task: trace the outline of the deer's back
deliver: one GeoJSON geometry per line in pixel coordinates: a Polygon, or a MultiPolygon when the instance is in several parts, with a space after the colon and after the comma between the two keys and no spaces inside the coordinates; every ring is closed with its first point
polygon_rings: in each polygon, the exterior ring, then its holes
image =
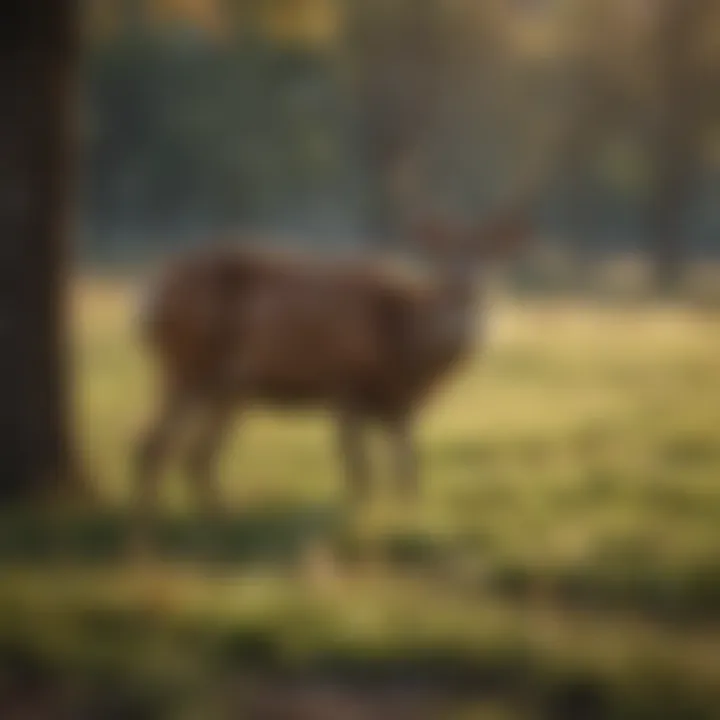
{"type": "Polygon", "coordinates": [[[256,401],[279,404],[352,402],[372,412],[389,412],[397,405],[408,404],[442,368],[424,360],[417,341],[422,324],[424,305],[431,302],[431,286],[422,278],[368,263],[326,262],[300,256],[234,250],[212,252],[187,258],[170,268],[158,286],[150,336],[165,368],[177,381],[189,382],[256,401]]]}

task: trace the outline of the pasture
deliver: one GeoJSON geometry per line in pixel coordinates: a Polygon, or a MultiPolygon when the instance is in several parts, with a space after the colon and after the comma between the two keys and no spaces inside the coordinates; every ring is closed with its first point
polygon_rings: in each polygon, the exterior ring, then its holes
{"type": "MultiPolygon", "coordinates": [[[[720,718],[720,313],[672,306],[497,300],[490,308],[483,351],[444,386],[422,420],[423,493],[416,507],[399,501],[384,478],[384,447],[376,444],[377,499],[355,509],[344,501],[332,425],[319,415],[253,412],[242,418],[223,456],[221,476],[227,511],[219,521],[197,518],[179,469],[170,467],[164,489],[164,516],[157,529],[158,558],[128,559],[122,545],[130,495],[129,446],[152,406],[151,375],[131,331],[129,294],[122,282],[79,282],[75,313],[77,420],[85,458],[102,503],[93,511],[8,516],[0,532],[0,635],[6,658],[22,657],[31,677],[70,679],[98,704],[108,695],[127,709],[112,717],[225,718],[679,718],[720,718]]],[[[69,702],[59,681],[48,692],[46,702],[69,702]]]]}

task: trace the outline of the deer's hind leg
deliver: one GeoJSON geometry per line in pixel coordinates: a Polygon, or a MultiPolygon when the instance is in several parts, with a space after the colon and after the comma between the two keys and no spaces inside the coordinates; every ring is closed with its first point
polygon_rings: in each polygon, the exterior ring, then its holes
{"type": "Polygon", "coordinates": [[[364,418],[360,415],[351,411],[341,411],[338,418],[339,440],[339,448],[344,466],[349,493],[354,501],[369,499],[371,488],[371,476],[367,452],[365,432],[366,430],[364,418]]]}
{"type": "Polygon", "coordinates": [[[418,453],[411,419],[403,414],[389,421],[388,427],[391,437],[394,477],[398,493],[406,500],[416,500],[420,490],[418,453]]]}
{"type": "Polygon", "coordinates": [[[139,438],[135,451],[135,486],[134,490],[136,509],[140,520],[143,525],[157,512],[159,488],[163,464],[180,439],[180,432],[189,418],[192,406],[191,398],[180,390],[167,391],[161,402],[156,416],[139,438]]]}
{"type": "Polygon", "coordinates": [[[201,414],[200,423],[190,445],[187,457],[186,469],[201,508],[204,512],[215,514],[219,512],[221,504],[218,485],[218,464],[220,452],[229,427],[231,416],[231,406],[223,401],[207,403],[201,414]]]}

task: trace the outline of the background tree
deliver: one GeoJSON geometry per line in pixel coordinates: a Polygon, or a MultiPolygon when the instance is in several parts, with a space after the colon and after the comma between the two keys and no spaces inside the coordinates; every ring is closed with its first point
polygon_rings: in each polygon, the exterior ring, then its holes
{"type": "Polygon", "coordinates": [[[346,237],[383,240],[396,233],[405,213],[407,167],[417,168],[429,185],[426,195],[442,203],[449,200],[480,216],[491,196],[525,173],[530,156],[544,156],[551,169],[542,190],[565,246],[585,257],[589,274],[597,257],[645,249],[660,284],[672,283],[686,255],[712,252],[720,216],[711,200],[717,188],[719,0],[522,0],[203,0],[109,0],[101,4],[87,0],[89,35],[83,78],[90,133],[82,218],[89,252],[106,261],[131,256],[137,260],[239,223],[332,243],[346,237]]]}
{"type": "Polygon", "coordinates": [[[56,489],[70,479],[67,394],[65,288],[67,250],[66,246],[73,126],[75,69],[77,56],[77,19],[73,0],[25,0],[12,3],[12,9],[6,9],[3,37],[3,60],[0,64],[0,95],[3,101],[0,116],[0,174],[0,374],[0,503],[30,498],[56,489]]]}
{"type": "Polygon", "coordinates": [[[720,85],[720,53],[717,49],[720,32],[720,2],[716,0],[657,0],[651,8],[653,29],[650,51],[655,73],[655,92],[651,131],[652,147],[652,180],[648,224],[650,248],[654,261],[656,284],[660,289],[671,290],[676,287],[681,277],[686,254],[689,205],[698,192],[703,155],[709,132],[718,120],[718,89],[720,85]]]}
{"type": "MultiPolygon", "coordinates": [[[[343,45],[350,70],[349,79],[353,103],[356,138],[363,163],[367,196],[365,215],[368,234],[380,241],[399,232],[413,204],[425,204],[430,195],[441,201],[449,196],[462,205],[462,194],[477,195],[478,185],[468,176],[469,164],[493,148],[493,117],[502,98],[501,75],[507,18],[495,0],[459,0],[449,5],[438,0],[345,0],[343,45]],[[492,105],[485,101],[492,90],[501,90],[492,105]],[[427,196],[416,197],[421,184],[427,196]],[[437,181],[439,176],[446,182],[442,188],[437,181]]],[[[496,159],[486,156],[476,169],[491,173],[496,159]]]]}

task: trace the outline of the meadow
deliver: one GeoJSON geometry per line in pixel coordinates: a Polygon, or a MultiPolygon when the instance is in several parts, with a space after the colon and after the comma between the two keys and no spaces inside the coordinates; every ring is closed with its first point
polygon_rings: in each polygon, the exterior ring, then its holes
{"type": "Polygon", "coordinates": [[[674,304],[498,299],[491,305],[483,346],[474,360],[443,387],[422,419],[423,489],[419,503],[410,506],[391,493],[381,441],[374,447],[378,473],[376,500],[364,507],[351,507],[344,498],[332,425],[322,415],[251,412],[238,424],[221,462],[224,518],[206,521],[193,512],[192,498],[177,467],[168,471],[155,558],[128,558],[124,544],[131,491],[129,449],[152,405],[152,376],[133,335],[129,289],[122,282],[78,282],[75,337],[79,437],[101,506],[84,512],[15,513],[3,520],[0,541],[0,663],[7,677],[52,689],[9,701],[85,708],[71,717],[226,718],[571,718],[674,718],[685,720],[720,718],[720,312],[674,304]]]}

